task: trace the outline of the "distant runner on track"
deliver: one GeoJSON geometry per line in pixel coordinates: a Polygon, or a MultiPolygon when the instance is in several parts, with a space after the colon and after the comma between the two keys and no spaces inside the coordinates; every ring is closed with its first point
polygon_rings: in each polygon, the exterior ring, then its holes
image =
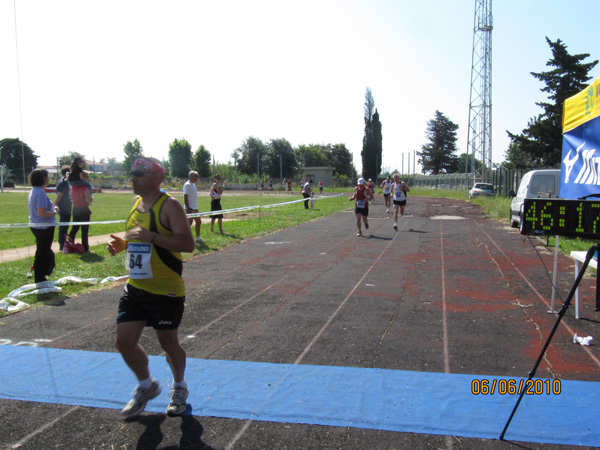
{"type": "Polygon", "coordinates": [[[407,199],[407,194],[410,190],[405,181],[401,181],[399,175],[395,173],[394,178],[394,182],[392,186],[393,197],[394,211],[394,229],[397,230],[398,211],[400,211],[400,215],[403,216],[407,199]]]}
{"type": "Polygon", "coordinates": [[[358,231],[357,236],[362,236],[361,223],[361,216],[366,229],[369,229],[368,218],[368,212],[369,200],[373,199],[373,195],[370,189],[365,186],[365,181],[362,177],[358,179],[357,186],[354,191],[354,195],[349,198],[349,201],[355,200],[355,213],[358,231]]]}
{"type": "Polygon", "coordinates": [[[386,213],[390,213],[390,197],[391,191],[392,181],[389,175],[388,175],[386,179],[381,183],[380,188],[384,188],[384,194],[383,192],[386,208],[386,213]]]}

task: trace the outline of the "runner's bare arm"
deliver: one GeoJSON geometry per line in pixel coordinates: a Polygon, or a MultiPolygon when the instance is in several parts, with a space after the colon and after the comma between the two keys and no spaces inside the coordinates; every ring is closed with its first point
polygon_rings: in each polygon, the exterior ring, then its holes
{"type": "Polygon", "coordinates": [[[166,200],[161,211],[160,221],[173,232],[173,236],[159,235],[155,233],[147,232],[155,235],[147,240],[168,250],[178,252],[192,252],[195,246],[193,235],[185,212],[179,200],[173,197],[166,200]]]}

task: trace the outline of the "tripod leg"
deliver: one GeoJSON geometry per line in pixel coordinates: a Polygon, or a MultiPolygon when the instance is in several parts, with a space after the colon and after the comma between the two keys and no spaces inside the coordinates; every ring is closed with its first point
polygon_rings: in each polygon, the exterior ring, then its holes
{"type": "Polygon", "coordinates": [[[600,311],[600,278],[598,278],[598,269],[596,269],[596,306],[594,309],[594,311],[600,311]]]}
{"type": "MultiPolygon", "coordinates": [[[[588,251],[584,262],[576,280],[574,282],[569,293],[560,310],[556,321],[531,372],[529,373],[528,382],[535,376],[536,371],[544,356],[553,336],[568,308],[575,293],[596,250],[598,250],[598,246],[593,246],[588,251]]],[[[504,436],[525,393],[525,388],[520,393],[516,404],[512,411],[510,416],[502,432],[499,437],[500,440],[504,440],[504,436]]],[[[524,386],[529,385],[526,382],[524,386]]]]}

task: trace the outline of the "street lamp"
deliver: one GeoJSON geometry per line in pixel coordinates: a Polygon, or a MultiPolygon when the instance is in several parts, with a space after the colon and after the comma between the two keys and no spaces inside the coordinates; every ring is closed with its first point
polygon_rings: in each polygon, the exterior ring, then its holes
{"type": "Polygon", "coordinates": [[[280,162],[280,183],[284,182],[283,181],[282,172],[282,156],[281,154],[277,155],[279,156],[280,162]]]}
{"type": "Polygon", "coordinates": [[[257,152],[257,184],[260,184],[260,154],[261,153],[257,152]]]}

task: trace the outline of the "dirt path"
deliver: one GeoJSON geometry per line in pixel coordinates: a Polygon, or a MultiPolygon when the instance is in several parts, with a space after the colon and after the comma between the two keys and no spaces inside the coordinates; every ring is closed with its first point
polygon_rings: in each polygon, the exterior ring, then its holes
{"type": "MultiPolygon", "coordinates": [[[[19,260],[25,258],[33,258],[35,254],[36,248],[35,244],[25,247],[2,250],[0,252],[0,263],[2,263],[19,260]]],[[[88,239],[90,247],[108,242],[110,235],[99,235],[95,236],[90,236],[88,239]]],[[[52,248],[55,253],[59,251],[58,242],[54,241],[52,247],[52,248]]],[[[125,233],[124,231],[115,233],[117,236],[124,237],[125,233]]],[[[80,240],[76,241],[80,243],[80,240]]]]}

